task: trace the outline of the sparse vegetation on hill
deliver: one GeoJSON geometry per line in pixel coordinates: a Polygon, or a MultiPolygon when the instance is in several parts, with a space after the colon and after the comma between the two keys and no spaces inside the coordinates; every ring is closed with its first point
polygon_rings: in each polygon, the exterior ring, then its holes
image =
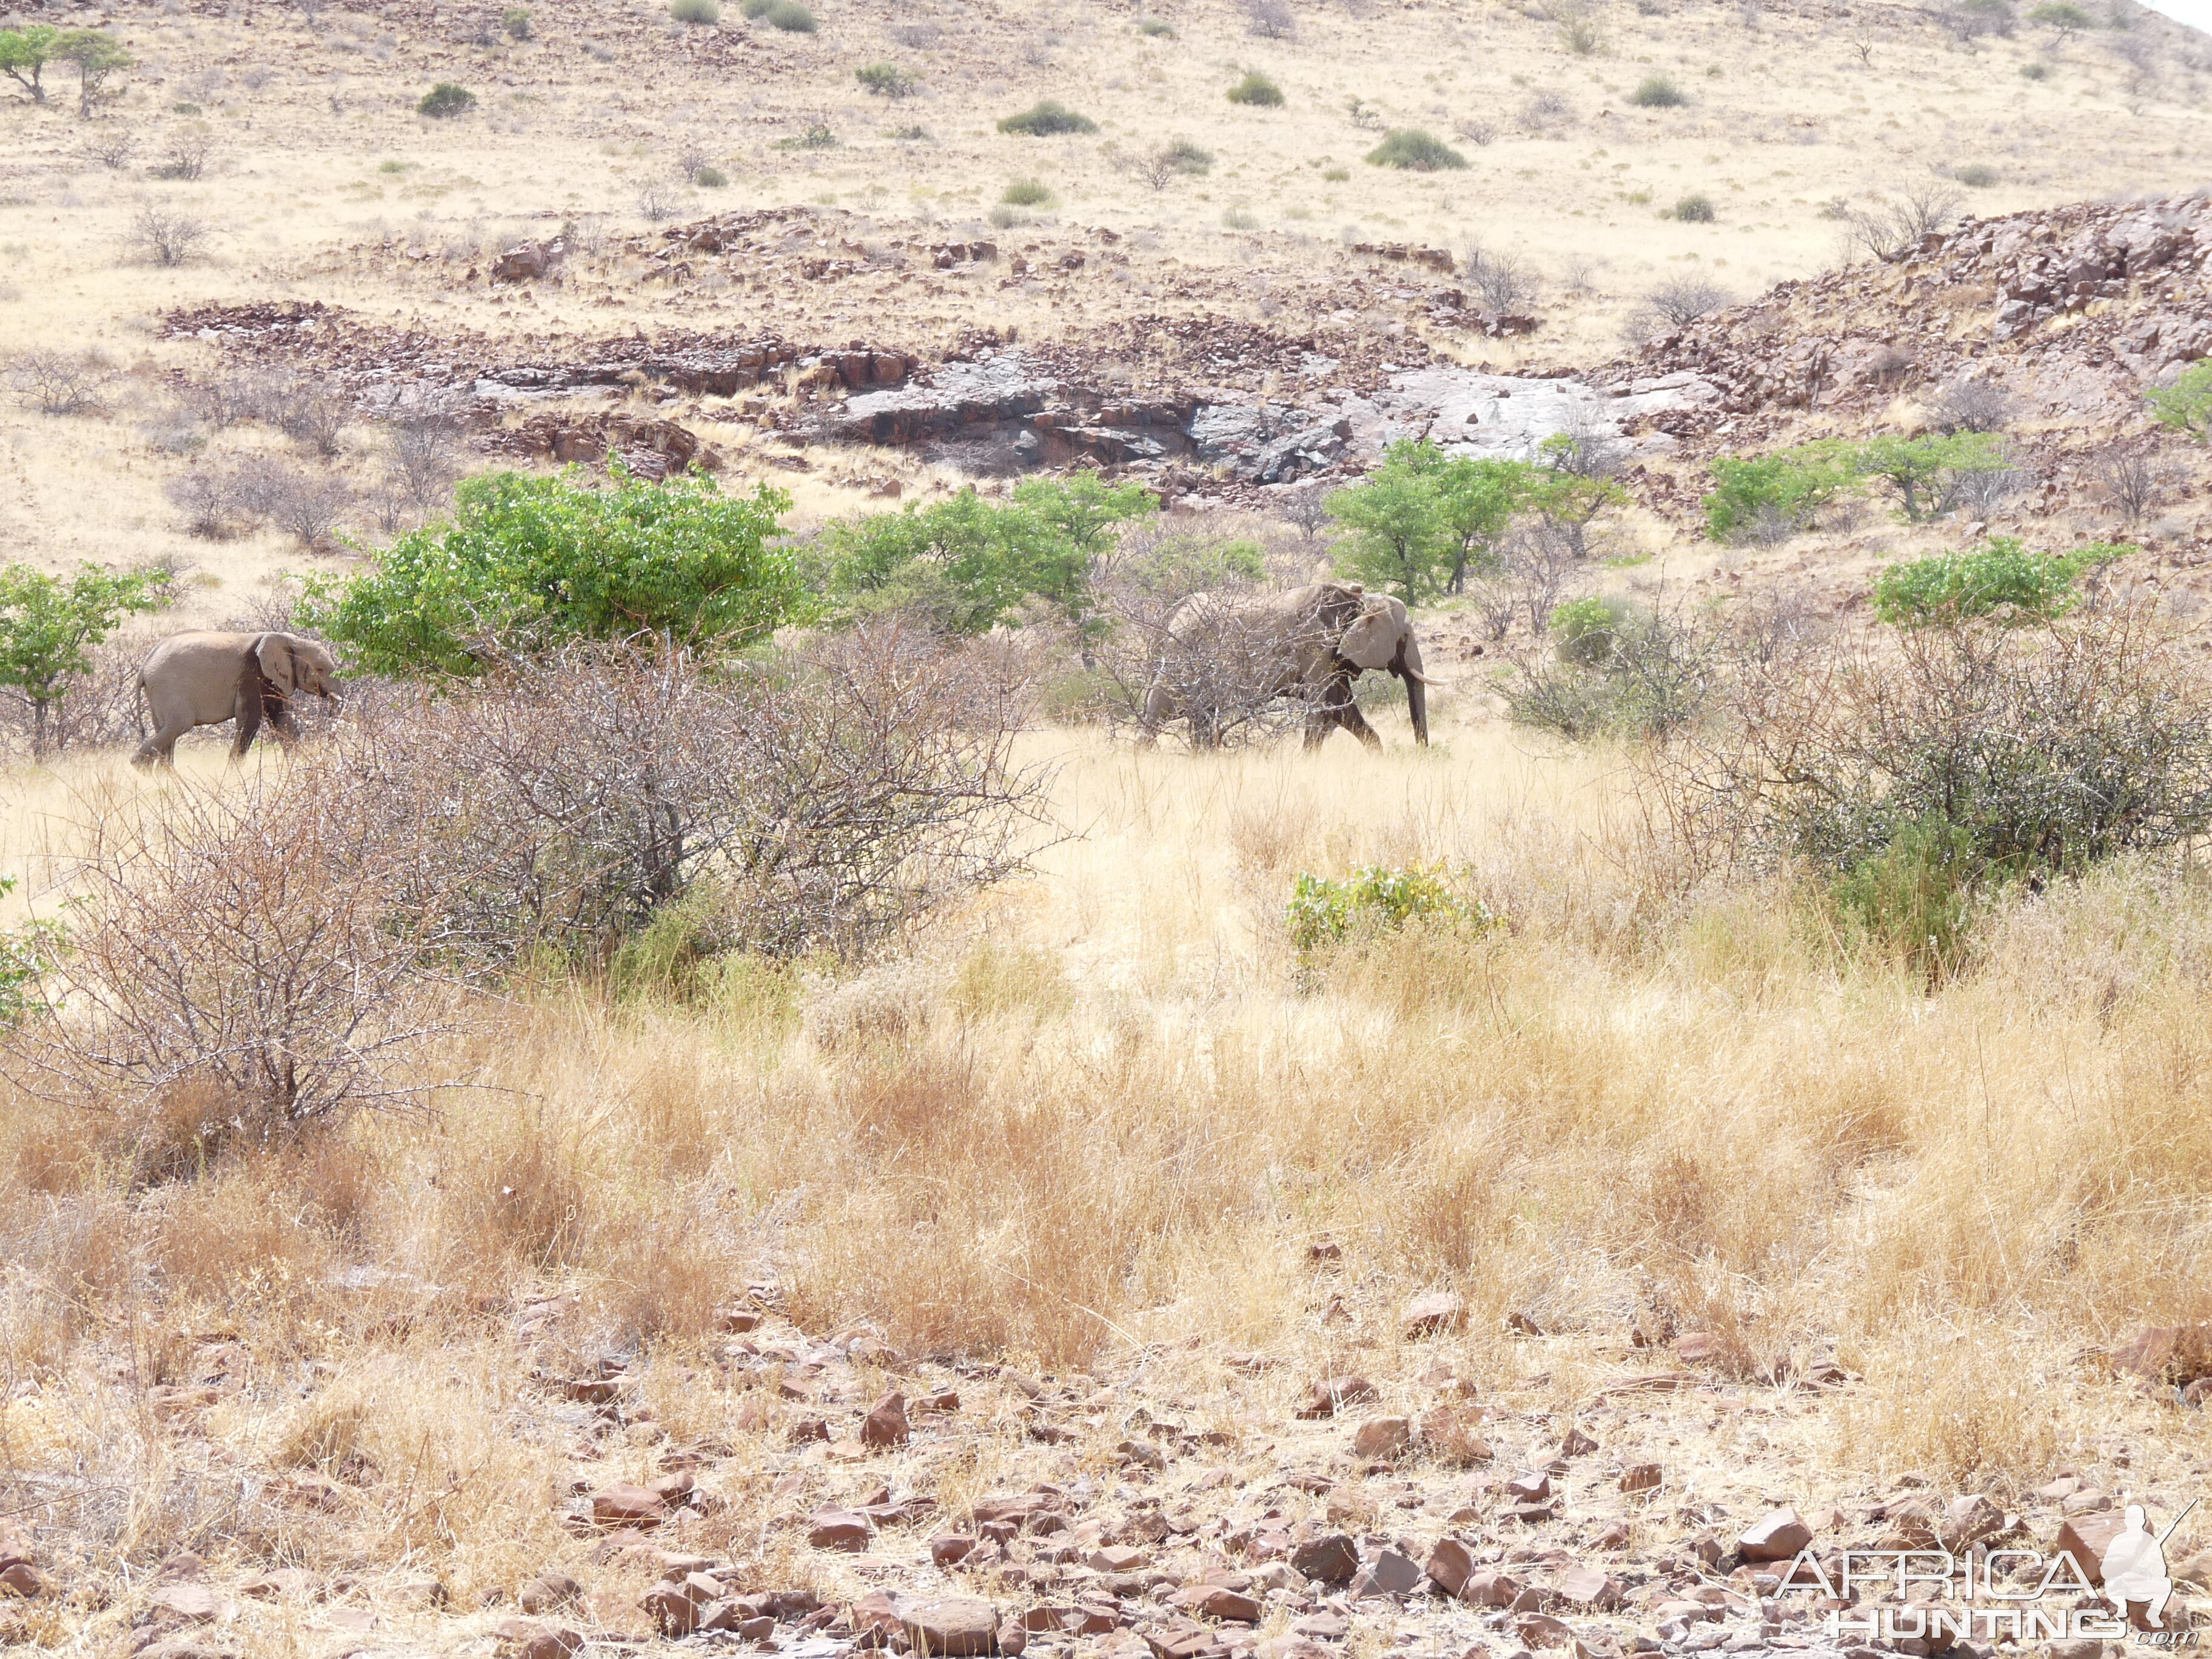
{"type": "Polygon", "coordinates": [[[998,124],[1000,131],[1032,137],[1042,137],[1096,132],[1097,123],[1052,99],[1041,100],[1030,109],[1001,118],[998,124]]]}
{"type": "Polygon", "coordinates": [[[1425,131],[1416,129],[1392,130],[1365,158],[1370,164],[1383,167],[1422,172],[1464,169],[1468,164],[1463,156],[1425,131]]]}
{"type": "Polygon", "coordinates": [[[1249,70],[1228,90],[1227,98],[1232,103],[1251,106],[1276,107],[1285,104],[1285,96],[1279,87],[1270,78],[1258,70],[1249,70]]]}
{"type": "Polygon", "coordinates": [[[455,118],[466,113],[475,107],[477,100],[473,93],[456,83],[450,82],[439,82],[423,94],[416,105],[417,112],[426,117],[441,119],[455,118]]]}

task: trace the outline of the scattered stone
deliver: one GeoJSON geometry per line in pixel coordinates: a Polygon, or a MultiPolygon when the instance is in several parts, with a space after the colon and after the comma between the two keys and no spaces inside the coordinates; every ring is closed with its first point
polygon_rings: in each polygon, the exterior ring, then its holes
{"type": "Polygon", "coordinates": [[[1570,1602],[1604,1613],[1616,1610],[1623,1601],[1623,1589],[1620,1583],[1598,1568],[1586,1567],[1571,1570],[1559,1577],[1555,1586],[1559,1595],[1570,1602]]]}
{"type": "Polygon", "coordinates": [[[1737,1538],[1737,1548],[1746,1560],[1756,1562],[1791,1560],[1812,1540],[1812,1532],[1793,1509],[1784,1508],[1771,1512],[1737,1538]]]}
{"type": "Polygon", "coordinates": [[[547,1569],[521,1586],[517,1594],[517,1604],[526,1614],[538,1614],[578,1601],[582,1594],[581,1585],[558,1569],[547,1569]]]}
{"type": "Polygon", "coordinates": [[[1352,1601],[1376,1598],[1401,1598],[1419,1589],[1426,1577],[1419,1565],[1395,1549],[1382,1549],[1353,1578],[1347,1593],[1352,1601]]]}
{"type": "Polygon", "coordinates": [[[592,1494],[591,1501],[592,1520],[596,1525],[609,1528],[625,1527],[645,1528],[658,1527],[665,1517],[666,1503],[659,1492],[632,1483],[615,1483],[592,1494]]]}
{"type": "Polygon", "coordinates": [[[1975,1494],[1960,1497],[1947,1505],[1938,1523],[1937,1537],[1943,1547],[1954,1553],[1963,1551],[1970,1545],[1998,1534],[2006,1528],[2004,1512],[1986,1495],[1975,1494]]]}
{"type": "Polygon", "coordinates": [[[1475,1605],[1491,1607],[1510,1607],[1522,1594],[1525,1587],[1510,1575],[1492,1570],[1482,1570],[1473,1573],[1465,1583],[1461,1592],[1461,1599],[1475,1605]]]}
{"type": "Polygon", "coordinates": [[[931,1540],[930,1547],[933,1563],[941,1567],[957,1565],[964,1560],[977,1547],[979,1540],[975,1536],[963,1534],[942,1534],[931,1540]]]}
{"type": "Polygon", "coordinates": [[[1427,1577],[1447,1596],[1460,1598],[1475,1569],[1474,1556],[1467,1546],[1458,1540],[1448,1537],[1439,1540],[1432,1548],[1425,1568],[1427,1577]]]}
{"type": "Polygon", "coordinates": [[[2070,1516],[2060,1527],[2055,1547],[2057,1553],[2072,1555],[2084,1579],[2092,1585],[2101,1585],[2103,1558],[2125,1528],[2124,1517],[2113,1512],[2070,1516]]]}
{"type": "Polygon", "coordinates": [[[1634,1493],[1655,1490],[1662,1485],[1664,1473],[1660,1464],[1646,1462],[1632,1466],[1623,1471],[1617,1483],[1619,1490],[1625,1493],[1634,1493]]]}
{"type": "Polygon", "coordinates": [[[1250,1624],[1259,1621],[1261,1611],[1259,1602],[1250,1596],[1224,1585],[1200,1583],[1176,1592],[1168,1598],[1170,1604],[1211,1619],[1250,1624]]]}
{"type": "Polygon", "coordinates": [[[2183,1386],[2212,1374],[2212,1323],[2183,1326],[2145,1328],[2113,1354],[2113,1363],[2119,1368],[2166,1384],[2183,1386]]]}
{"type": "Polygon", "coordinates": [[[1533,1650],[1574,1645],[1577,1639],[1571,1627],[1555,1617],[1540,1613],[1525,1613],[1516,1618],[1514,1627],[1522,1642],[1533,1650]]]}
{"type": "Polygon", "coordinates": [[[885,1449],[908,1443],[909,1427],[903,1395],[895,1389],[884,1395],[866,1416],[860,1432],[861,1444],[873,1449],[885,1449]]]}
{"type": "Polygon", "coordinates": [[[1368,1419],[1361,1424],[1354,1436],[1353,1450],[1355,1455],[1363,1459],[1382,1459],[1395,1457],[1405,1450],[1410,1441],[1411,1425],[1407,1419],[1401,1417],[1382,1417],[1368,1419]]]}
{"type": "Polygon", "coordinates": [[[1296,1547],[1291,1556],[1291,1565],[1304,1577],[1332,1585],[1347,1583],[1360,1568],[1357,1547],[1350,1537],[1339,1533],[1309,1540],[1296,1547]]]}
{"type": "Polygon", "coordinates": [[[148,1597],[148,1606],[158,1615],[187,1624],[226,1622],[235,1615],[235,1606],[209,1585],[196,1578],[177,1580],[156,1587],[148,1597]]]}
{"type": "Polygon", "coordinates": [[[1570,1425],[1568,1431],[1563,1439],[1558,1454],[1560,1457],[1571,1459],[1585,1455],[1599,1449],[1598,1443],[1581,1431],[1579,1427],[1570,1425]]]}
{"type": "Polygon", "coordinates": [[[866,1547],[872,1534],[866,1517],[836,1506],[826,1506],[807,1517],[809,1545],[817,1549],[857,1552],[866,1547]]]}
{"type": "Polygon", "coordinates": [[[1437,1291],[1419,1297],[1408,1303],[1401,1314],[1401,1325],[1408,1339],[1427,1337],[1464,1329],[1468,1316],[1466,1304],[1462,1297],[1447,1291],[1437,1291]]]}
{"type": "Polygon", "coordinates": [[[509,1659],[572,1659],[584,1646],[583,1636],[576,1631],[525,1618],[510,1618],[501,1622],[494,1631],[501,1653],[509,1659]]]}
{"type": "Polygon", "coordinates": [[[908,1640],[916,1650],[949,1659],[967,1659],[999,1651],[1000,1616],[994,1604],[981,1598],[947,1596],[901,1601],[903,1626],[908,1640]]]}
{"type": "Polygon", "coordinates": [[[1135,1572],[1149,1565],[1149,1559],[1141,1551],[1125,1546],[1108,1546],[1095,1551],[1086,1558],[1086,1565],[1099,1572],[1109,1574],[1135,1572]]]}
{"type": "Polygon", "coordinates": [[[1505,1483],[1505,1490],[1508,1495],[1523,1504],[1538,1504],[1550,1497],[1551,1488],[1548,1471],[1531,1470],[1513,1477],[1505,1483]]]}

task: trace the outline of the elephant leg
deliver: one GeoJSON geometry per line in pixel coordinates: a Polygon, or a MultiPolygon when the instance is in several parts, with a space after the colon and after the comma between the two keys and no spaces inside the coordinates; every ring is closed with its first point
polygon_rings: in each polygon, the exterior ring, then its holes
{"type": "Polygon", "coordinates": [[[1358,708],[1355,702],[1347,701],[1337,716],[1338,721],[1370,749],[1380,750],[1382,746],[1382,740],[1358,708]]]}
{"type": "Polygon", "coordinates": [[[1175,699],[1163,681],[1156,680],[1148,690],[1142,709],[1140,744],[1152,746],[1168,721],[1175,717],[1175,699]]]}
{"type": "Polygon", "coordinates": [[[289,700],[282,693],[270,687],[264,690],[262,700],[262,712],[264,720],[281,744],[288,747],[296,741],[299,734],[296,722],[289,700]]]}
{"type": "Polygon", "coordinates": [[[235,733],[231,756],[234,762],[244,759],[262,725],[266,701],[271,689],[250,664],[240,675],[234,706],[235,733]]]}

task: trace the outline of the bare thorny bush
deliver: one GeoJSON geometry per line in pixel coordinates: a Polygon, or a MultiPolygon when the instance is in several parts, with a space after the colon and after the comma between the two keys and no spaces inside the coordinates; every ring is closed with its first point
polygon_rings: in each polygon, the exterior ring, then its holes
{"type": "Polygon", "coordinates": [[[1258,593],[1256,586],[1223,586],[1207,592],[1190,593],[1131,583],[1109,588],[1103,606],[1115,627],[1097,652],[1103,712],[1109,725],[1150,742],[1179,725],[1194,748],[1232,748],[1273,742],[1303,726],[1307,704],[1280,691],[1285,656],[1297,642],[1282,638],[1278,622],[1247,611],[1238,603],[1258,593]],[[1165,691],[1171,712],[1163,720],[1150,705],[1154,687],[1165,691]]]}
{"type": "Polygon", "coordinates": [[[2121,593],[2046,628],[2007,629],[1980,623],[1859,638],[1827,650],[1786,641],[1770,656],[1740,656],[1725,685],[1720,717],[1686,728],[1644,761],[1644,798],[1696,874],[1796,863],[1838,875],[1899,845],[1899,837],[1935,825],[1972,872],[2039,883],[2127,851],[2184,845],[2212,828],[2212,696],[2189,657],[2189,643],[2141,599],[2121,593]]]}

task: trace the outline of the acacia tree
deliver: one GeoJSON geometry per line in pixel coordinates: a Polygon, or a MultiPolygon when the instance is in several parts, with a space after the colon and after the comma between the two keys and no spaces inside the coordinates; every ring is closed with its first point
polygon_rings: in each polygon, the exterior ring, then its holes
{"type": "Polygon", "coordinates": [[[49,25],[33,25],[23,27],[0,29],[0,72],[4,72],[23,88],[32,102],[44,104],[48,98],[41,79],[46,64],[52,59],[60,31],[49,25]]]}
{"type": "Polygon", "coordinates": [[[1361,484],[1332,493],[1326,502],[1329,514],[1350,532],[1336,550],[1342,570],[1371,586],[1393,590],[1409,605],[1421,603],[1438,588],[1449,551],[1437,493],[1422,449],[1434,455],[1433,447],[1395,445],[1382,466],[1361,484]]]}
{"type": "Polygon", "coordinates": [[[89,119],[105,95],[106,84],[115,73],[130,66],[132,61],[120,42],[110,35],[94,30],[70,30],[57,40],[52,55],[55,60],[67,62],[76,68],[79,79],[79,117],[89,119]]]}
{"type": "Polygon", "coordinates": [[[91,672],[88,651],[108,637],[126,614],[158,609],[160,601],[151,593],[152,579],[147,573],[116,573],[87,564],[68,582],[25,564],[11,563],[0,569],[0,684],[16,688],[33,710],[33,755],[42,757],[47,753],[52,713],[68,690],[70,682],[91,672]]]}

